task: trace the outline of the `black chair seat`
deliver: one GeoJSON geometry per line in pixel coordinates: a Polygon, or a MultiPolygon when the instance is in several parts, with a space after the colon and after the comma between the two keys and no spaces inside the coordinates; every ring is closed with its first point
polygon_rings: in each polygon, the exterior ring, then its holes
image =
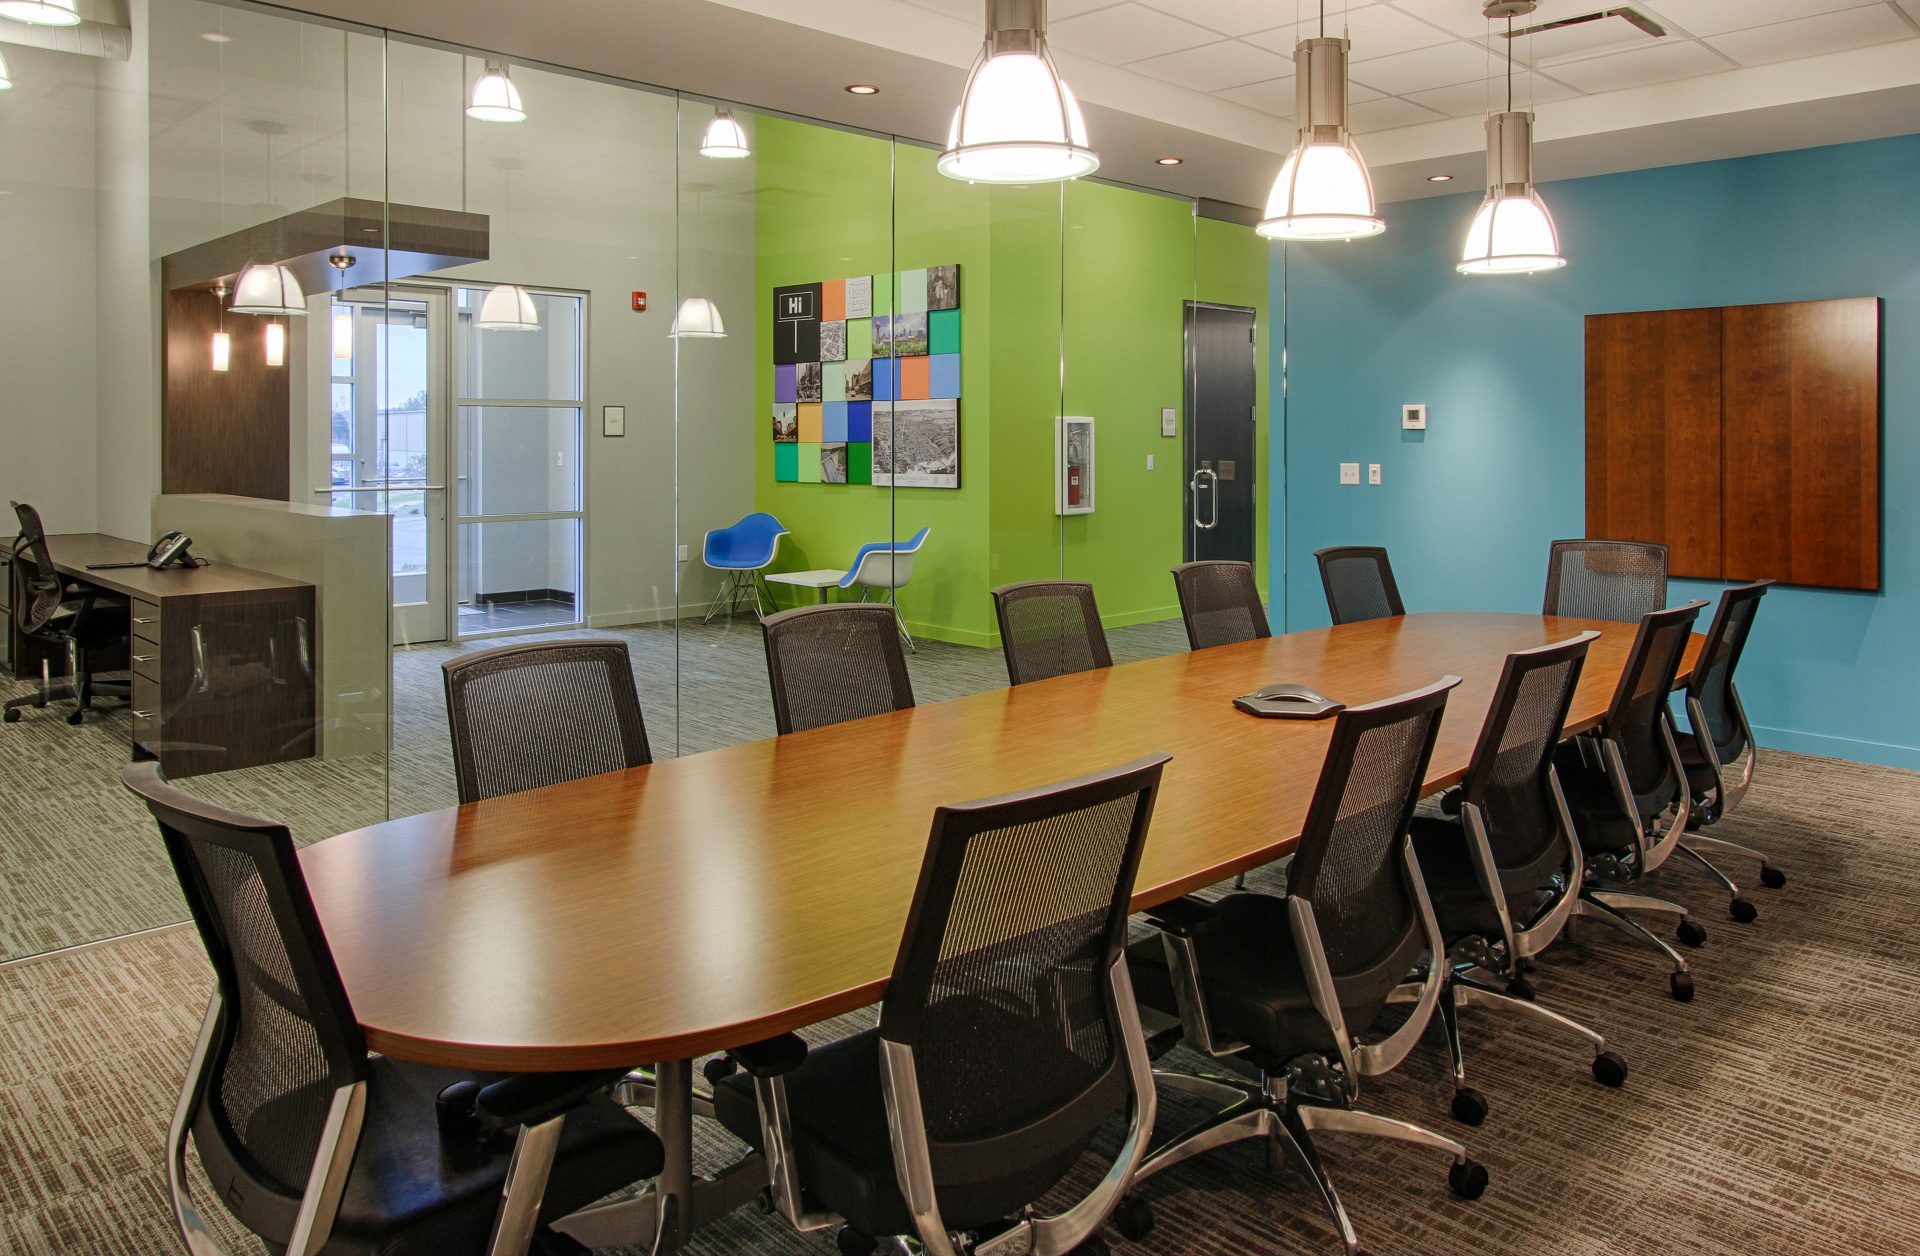
{"type": "Polygon", "coordinates": [[[1585,765],[1573,743],[1564,742],[1556,753],[1556,763],[1567,804],[1583,849],[1590,854],[1617,854],[1635,849],[1636,841],[1631,821],[1622,813],[1613,785],[1603,770],[1585,765]]]}
{"type": "MultiPolygon", "coordinates": [[[[369,1059],[364,1126],[330,1241],[323,1250],[329,1256],[434,1256],[438,1253],[484,1251],[497,1213],[511,1142],[509,1135],[494,1152],[470,1159],[448,1153],[436,1122],[435,1098],[444,1087],[469,1077],[486,1084],[503,1076],[424,1066],[377,1057],[369,1059]]],[[[663,1145],[651,1130],[604,1095],[568,1113],[539,1219],[543,1225],[579,1209],[635,1181],[656,1176],[664,1163],[663,1145]]]]}
{"type": "Polygon", "coordinates": [[[1455,821],[1422,816],[1415,818],[1409,828],[1416,855],[1445,943],[1451,947],[1473,936],[1497,941],[1503,934],[1494,904],[1482,888],[1462,826],[1455,821]]]}
{"type": "Polygon", "coordinates": [[[1715,765],[1695,734],[1685,731],[1677,731],[1675,737],[1676,744],[1688,778],[1689,790],[1696,796],[1711,793],[1715,785],[1715,765]]]}
{"type": "MultiPolygon", "coordinates": [[[[1233,894],[1213,904],[1218,916],[1195,934],[1194,941],[1214,1040],[1248,1043],[1250,1059],[1277,1068],[1304,1054],[1334,1054],[1338,1048],[1313,1005],[1296,950],[1284,898],[1257,894],[1233,894]]],[[[1163,1012],[1178,1016],[1163,940],[1156,935],[1128,947],[1130,972],[1138,1002],[1163,1012]]]]}

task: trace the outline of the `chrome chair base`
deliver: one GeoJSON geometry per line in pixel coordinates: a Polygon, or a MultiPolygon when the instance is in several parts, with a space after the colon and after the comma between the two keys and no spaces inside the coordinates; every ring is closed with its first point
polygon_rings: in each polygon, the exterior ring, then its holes
{"type": "Polygon", "coordinates": [[[1623,1084],[1627,1074],[1626,1063],[1618,1054],[1607,1050],[1604,1035],[1529,998],[1520,996],[1467,975],[1466,969],[1479,964],[1456,965],[1445,987],[1439,1009],[1441,1023],[1448,1048],[1455,1092],[1452,1108],[1454,1117],[1474,1126],[1480,1124],[1487,1115],[1486,1098],[1467,1084],[1464,1045],[1458,1016],[1461,1008],[1484,1008],[1518,1015],[1550,1030],[1558,1030],[1586,1042],[1593,1051],[1591,1070],[1596,1080],[1613,1088],[1623,1084]]]}
{"type": "Polygon", "coordinates": [[[1671,964],[1670,989],[1676,1000],[1690,1001],[1693,996],[1693,984],[1686,960],[1674,947],[1626,914],[1627,910],[1678,916],[1677,935],[1690,946],[1697,946],[1705,942],[1706,930],[1690,919],[1689,910],[1683,905],[1631,890],[1590,885],[1582,890],[1574,914],[1575,920],[1592,920],[1654,948],[1671,964]]]}
{"type": "MultiPolygon", "coordinates": [[[[906,626],[896,601],[891,601],[891,605],[894,613],[895,623],[904,644],[910,653],[917,653],[917,646],[906,626]]],[[[859,601],[864,604],[872,600],[888,601],[888,599],[870,599],[871,588],[867,586],[862,586],[862,592],[859,601]]]]}
{"type": "Polygon", "coordinates": [[[758,570],[727,569],[725,581],[701,622],[704,626],[718,613],[724,604],[729,625],[742,602],[750,602],[757,620],[765,620],[758,570]]]}

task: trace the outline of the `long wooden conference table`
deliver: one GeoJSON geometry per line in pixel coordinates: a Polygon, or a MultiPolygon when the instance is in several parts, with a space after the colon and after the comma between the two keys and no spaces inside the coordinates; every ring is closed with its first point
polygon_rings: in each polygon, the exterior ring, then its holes
{"type": "Polygon", "coordinates": [[[1434,792],[1462,778],[1507,653],[1597,630],[1566,727],[1581,732],[1600,721],[1626,661],[1635,625],[1573,618],[1445,612],[1379,620],[1185,653],[975,695],[371,826],[311,846],[301,856],[318,912],[370,1049],[406,1060],[476,1069],[526,1071],[656,1066],[655,1127],[668,1148],[667,1170],[642,1197],[577,1214],[559,1227],[593,1246],[647,1241],[672,1252],[701,1224],[752,1195],[762,1176],[695,1182],[691,1166],[692,1060],[873,1004],[885,993],[937,805],[1046,785],[1158,751],[1171,752],[1132,904],[1139,911],[1287,855],[1297,841],[1334,722],[1255,719],[1234,709],[1230,699],[1275,681],[1301,682],[1352,706],[1392,696],[1451,673],[1464,679],[1451,696],[1425,783],[1434,792]]]}

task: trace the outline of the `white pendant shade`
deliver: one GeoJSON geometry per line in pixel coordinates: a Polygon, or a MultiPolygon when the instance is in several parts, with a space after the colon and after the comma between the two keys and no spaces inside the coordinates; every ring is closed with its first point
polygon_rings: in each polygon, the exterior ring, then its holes
{"type": "Polygon", "coordinates": [[[489,290],[481,305],[475,324],[479,329],[493,331],[538,331],[540,326],[537,309],[530,294],[517,285],[503,284],[489,290]]]}
{"type": "Polygon", "coordinates": [[[752,155],[744,127],[725,109],[715,114],[705,131],[699,153],[705,157],[723,159],[741,159],[752,155]]]}
{"type": "Polygon", "coordinates": [[[723,318],[717,307],[709,298],[695,296],[686,298],[679,306],[669,335],[675,338],[724,338],[726,334],[723,318]]]}
{"type": "Polygon", "coordinates": [[[1349,47],[1347,40],[1323,37],[1302,40],[1295,50],[1297,116],[1301,124],[1296,143],[1278,174],[1257,232],[1264,237],[1303,241],[1356,239],[1381,233],[1386,226],[1378,211],[1369,172],[1347,129],[1347,62],[1349,47]]]}
{"type": "Polygon", "coordinates": [[[1061,181],[1089,175],[1099,168],[1099,158],[1090,146],[1083,113],[1048,53],[1045,38],[1045,0],[987,0],[987,40],[973,66],[951,126],[948,146],[936,163],[942,175],[975,183],[1024,184],[1061,181]]]}
{"type": "Polygon", "coordinates": [[[510,79],[505,64],[497,62],[487,62],[484,74],[475,83],[466,113],[478,121],[497,122],[516,122],[524,120],[526,115],[520,95],[510,79]]]}
{"type": "Polygon", "coordinates": [[[77,12],[77,0],[0,0],[0,16],[28,24],[48,26],[71,26],[80,24],[81,19],[77,12]]]}
{"type": "Polygon", "coordinates": [[[0,56],[0,91],[12,89],[13,85],[9,70],[3,56],[0,56]]]}
{"type": "Polygon", "coordinates": [[[285,324],[274,322],[267,325],[264,346],[265,364],[270,367],[282,367],[285,363],[287,338],[285,324]]]}
{"type": "Polygon", "coordinates": [[[1530,274],[1566,266],[1552,217],[1533,186],[1531,175],[1531,131],[1533,115],[1525,112],[1505,112],[1488,117],[1488,193],[1469,227],[1457,270],[1464,275],[1530,274]]]}
{"type": "Polygon", "coordinates": [[[229,333],[222,331],[213,334],[211,339],[210,362],[211,371],[226,372],[230,369],[231,349],[231,339],[229,333]]]}
{"type": "Polygon", "coordinates": [[[334,360],[341,362],[349,362],[353,357],[354,328],[352,311],[348,308],[336,306],[332,314],[331,327],[331,349],[334,360]]]}
{"type": "Polygon", "coordinates": [[[268,263],[254,263],[244,269],[235,284],[229,308],[232,312],[270,316],[302,317],[307,313],[304,292],[296,276],[285,266],[268,263]]]}

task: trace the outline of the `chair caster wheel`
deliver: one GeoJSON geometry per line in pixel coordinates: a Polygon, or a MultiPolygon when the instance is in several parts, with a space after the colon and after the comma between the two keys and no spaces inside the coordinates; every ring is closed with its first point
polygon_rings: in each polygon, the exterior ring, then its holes
{"type": "Polygon", "coordinates": [[[1521,976],[1516,976],[1509,981],[1506,988],[1508,993],[1517,998],[1533,1002],[1536,998],[1536,989],[1528,978],[1521,976]]]}
{"type": "Polygon", "coordinates": [[[1742,924],[1751,923],[1757,919],[1757,909],[1750,901],[1739,898],[1730,901],[1730,914],[1735,921],[1742,924]]]}
{"type": "Polygon", "coordinates": [[[1684,1002],[1691,1002],[1694,996],[1694,984],[1690,974],[1686,972],[1675,972],[1670,975],[1670,986],[1673,999],[1684,1002]]]}
{"type": "Polygon", "coordinates": [[[879,1247],[876,1240],[848,1226],[841,1226],[836,1235],[836,1245],[841,1256],[873,1256],[879,1247]]]}
{"type": "Polygon", "coordinates": [[[85,712],[77,710],[66,717],[66,722],[72,726],[79,726],[83,724],[85,719],[85,712]]]}
{"type": "Polygon", "coordinates": [[[1449,1175],[1449,1185],[1456,1196],[1466,1200],[1475,1200],[1483,1195],[1489,1183],[1489,1175],[1484,1165],[1470,1159],[1450,1166],[1449,1175]]]}
{"type": "Polygon", "coordinates": [[[1439,801],[1439,806],[1443,813],[1449,816],[1457,816],[1461,812],[1463,800],[1463,791],[1457,787],[1443,792],[1439,801]]]}
{"type": "Polygon", "coordinates": [[[1690,947],[1700,947],[1707,939],[1707,932],[1704,926],[1691,919],[1683,919],[1676,928],[1676,936],[1680,942],[1690,947]]]}
{"type": "Polygon", "coordinates": [[[1488,1101],[1482,1093],[1472,1088],[1462,1088],[1455,1091],[1451,1104],[1452,1115],[1458,1120],[1468,1125],[1479,1126],[1485,1121],[1489,1111],[1488,1101]]]}
{"type": "Polygon", "coordinates": [[[1777,889],[1784,887],[1786,883],[1786,875],[1780,870],[1771,866],[1763,866],[1760,871],[1760,879],[1763,885],[1768,888],[1777,889]]]}
{"type": "Polygon", "coordinates": [[[1115,1230],[1124,1238],[1131,1242],[1137,1242],[1149,1236],[1155,1227],[1154,1214],[1150,1203],[1138,1194],[1130,1194],[1123,1197],[1112,1213],[1110,1220],[1115,1230]]]}
{"type": "Polygon", "coordinates": [[[702,1072],[709,1085],[716,1085],[723,1079],[735,1073],[738,1066],[729,1056],[721,1055],[709,1059],[702,1065],[702,1072]]]}
{"type": "Polygon", "coordinates": [[[1611,1088],[1620,1088],[1628,1077],[1628,1066],[1621,1054],[1611,1051],[1605,1051],[1596,1055],[1592,1063],[1592,1072],[1596,1081],[1611,1088]]]}
{"type": "Polygon", "coordinates": [[[0,716],[6,723],[17,723],[22,719],[22,715],[19,709],[8,709],[4,712],[4,716],[0,716]]]}

